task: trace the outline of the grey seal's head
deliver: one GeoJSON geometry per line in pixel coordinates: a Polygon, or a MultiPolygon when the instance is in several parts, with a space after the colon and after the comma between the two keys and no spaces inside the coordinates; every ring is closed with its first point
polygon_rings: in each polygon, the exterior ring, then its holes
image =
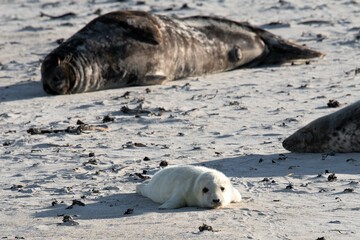
{"type": "Polygon", "coordinates": [[[71,55],[62,54],[54,53],[47,56],[44,61],[42,65],[41,71],[43,87],[46,92],[50,94],[66,94],[70,93],[73,86],[76,80],[74,68],[71,62],[71,55]]]}
{"type": "Polygon", "coordinates": [[[91,40],[87,40],[83,38],[73,37],[63,43],[49,54],[44,60],[41,67],[41,80],[45,91],[50,94],[69,94],[86,91],[90,88],[96,90],[101,82],[101,70],[99,62],[100,62],[98,50],[89,51],[90,48],[97,48],[92,44],[91,40]]]}
{"type": "Polygon", "coordinates": [[[300,129],[290,136],[285,139],[282,144],[284,148],[292,152],[299,152],[297,153],[306,152],[322,152],[328,150],[326,144],[329,140],[331,136],[327,135],[328,124],[325,121],[324,124],[308,125],[300,129]]]}

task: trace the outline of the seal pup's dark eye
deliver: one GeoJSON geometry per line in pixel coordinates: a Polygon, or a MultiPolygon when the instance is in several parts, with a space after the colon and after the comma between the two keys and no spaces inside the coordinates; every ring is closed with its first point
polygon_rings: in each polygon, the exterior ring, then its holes
{"type": "Polygon", "coordinates": [[[222,192],[226,190],[225,189],[224,187],[220,187],[220,188],[222,192]]]}
{"type": "Polygon", "coordinates": [[[203,194],[204,193],[206,193],[210,190],[209,189],[205,187],[205,188],[202,189],[203,194]]]}

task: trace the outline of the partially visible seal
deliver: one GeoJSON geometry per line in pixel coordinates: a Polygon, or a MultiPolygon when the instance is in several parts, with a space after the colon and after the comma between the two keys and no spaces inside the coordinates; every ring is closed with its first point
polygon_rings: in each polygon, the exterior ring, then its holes
{"type": "Polygon", "coordinates": [[[294,152],[305,153],[310,152],[333,153],[360,152],[360,100],[350,105],[331,114],[322,117],[315,120],[297,131],[283,141],[283,147],[288,150],[294,152]]]}
{"type": "Polygon", "coordinates": [[[321,53],[285,40],[266,31],[252,26],[247,23],[242,23],[220,18],[198,16],[179,19],[138,11],[117,11],[106,14],[94,19],[78,32],[50,53],[44,60],[41,69],[42,81],[44,90],[51,94],[71,94],[104,89],[138,85],[152,85],[186,77],[226,71],[245,66],[256,66],[268,64],[278,64],[299,59],[307,59],[323,56],[321,53]]]}
{"type": "Polygon", "coordinates": [[[136,189],[137,193],[149,198],[155,202],[163,204],[158,208],[163,209],[174,209],[188,206],[192,207],[215,208],[223,207],[233,202],[241,202],[241,196],[237,189],[233,187],[229,179],[222,173],[216,170],[204,167],[183,165],[164,168],[155,174],[150,181],[137,185],[136,189]]]}

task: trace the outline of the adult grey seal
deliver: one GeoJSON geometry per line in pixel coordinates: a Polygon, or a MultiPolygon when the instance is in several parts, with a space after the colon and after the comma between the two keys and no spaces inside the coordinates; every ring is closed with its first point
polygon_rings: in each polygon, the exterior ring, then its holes
{"type": "Polygon", "coordinates": [[[283,147],[289,151],[302,153],[311,152],[338,153],[353,152],[360,152],[360,100],[350,105],[333,113],[317,119],[297,131],[283,141],[283,147]]]}
{"type": "Polygon", "coordinates": [[[256,66],[268,64],[279,64],[299,59],[308,59],[323,56],[321,53],[285,40],[267,31],[254,27],[247,23],[213,17],[197,16],[178,19],[139,11],[116,11],[97,17],[44,58],[41,70],[43,87],[45,91],[51,94],[68,94],[137,85],[152,85],[186,77],[226,71],[245,66],[256,66]]]}

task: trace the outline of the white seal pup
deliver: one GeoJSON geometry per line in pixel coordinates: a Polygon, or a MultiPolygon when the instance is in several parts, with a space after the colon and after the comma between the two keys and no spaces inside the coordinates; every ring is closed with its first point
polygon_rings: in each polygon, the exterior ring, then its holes
{"type": "Polygon", "coordinates": [[[333,153],[360,152],[360,100],[350,105],[331,114],[324,116],[313,121],[297,131],[283,141],[283,147],[292,152],[306,153],[309,152],[333,153]]]}
{"type": "Polygon", "coordinates": [[[44,90],[51,94],[71,94],[119,87],[152,85],[182,78],[232,70],[237,68],[273,64],[279,64],[296,60],[309,59],[322,56],[323,54],[300,45],[293,43],[271,33],[244,22],[237,22],[226,19],[214,17],[198,16],[183,18],[175,18],[138,11],[114,11],[98,17],[93,20],[45,57],[41,69],[41,78],[44,90]]]}
{"type": "Polygon", "coordinates": [[[137,193],[149,198],[155,202],[163,204],[158,209],[174,209],[188,206],[191,207],[216,208],[223,207],[233,202],[241,202],[241,196],[237,189],[234,188],[229,179],[222,173],[216,170],[204,167],[180,165],[168,167],[159,171],[148,181],[137,185],[136,189],[137,193]]]}

